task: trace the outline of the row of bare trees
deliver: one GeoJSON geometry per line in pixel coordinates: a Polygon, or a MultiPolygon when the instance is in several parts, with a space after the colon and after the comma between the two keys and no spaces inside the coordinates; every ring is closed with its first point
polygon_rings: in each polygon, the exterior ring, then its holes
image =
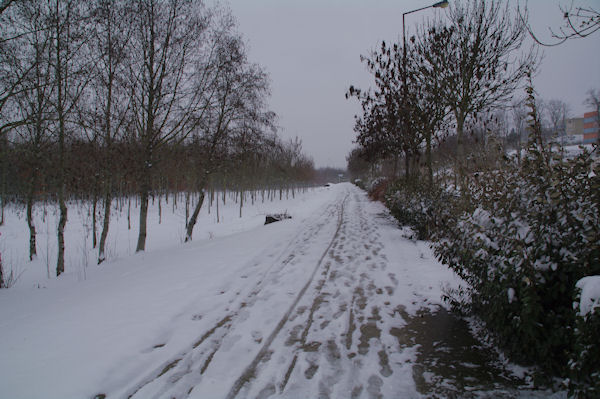
{"type": "MultiPolygon", "coordinates": [[[[351,86],[345,97],[355,97],[361,102],[363,113],[356,118],[357,148],[348,156],[349,166],[358,174],[363,174],[375,164],[387,168],[387,173],[396,176],[399,168],[398,161],[403,158],[406,178],[419,168],[425,169],[430,183],[433,179],[432,159],[443,158],[454,167],[459,178],[475,166],[467,165],[481,150],[479,144],[486,146],[491,136],[516,149],[520,157],[522,143],[527,141],[526,121],[528,117],[525,101],[518,93],[528,73],[535,73],[540,59],[536,45],[557,45],[567,40],[589,36],[599,30],[598,11],[588,7],[560,7],[565,26],[550,31],[556,43],[548,44],[541,42],[529,26],[527,5],[511,9],[511,5],[500,1],[464,1],[456,0],[442,17],[427,20],[419,26],[403,48],[403,43],[387,44],[383,42],[380,48],[361,58],[374,78],[375,88],[366,90],[351,86]],[[524,48],[528,36],[537,44],[530,48],[524,48]]],[[[566,120],[569,116],[569,105],[557,98],[546,101],[536,100],[545,138],[564,135],[566,120]]],[[[599,91],[590,89],[584,103],[593,110],[600,110],[599,91]]]]}
{"type": "MultiPolygon", "coordinates": [[[[0,10],[0,129],[2,164],[2,202],[9,195],[27,204],[27,220],[30,230],[30,255],[35,256],[35,227],[33,223],[33,207],[41,195],[57,200],[60,213],[57,234],[58,243],[57,276],[64,272],[64,229],[68,216],[67,201],[73,195],[101,198],[104,211],[98,261],[105,260],[104,248],[109,227],[111,204],[116,193],[135,193],[140,199],[140,227],[136,251],[145,250],[149,196],[156,190],[166,187],[181,187],[203,193],[218,175],[242,180],[241,172],[253,178],[287,180],[310,178],[313,162],[302,155],[299,142],[284,143],[276,137],[276,117],[265,105],[269,92],[268,77],[261,67],[248,61],[243,40],[229,11],[192,0],[15,0],[2,2],[0,10]]],[[[194,226],[204,197],[200,194],[198,203],[187,223],[187,240],[191,240],[194,226]]]]}
{"type": "Polygon", "coordinates": [[[444,17],[429,20],[422,24],[408,41],[404,49],[402,43],[388,45],[384,41],[379,49],[362,58],[375,79],[375,88],[366,91],[351,86],[346,97],[356,97],[362,104],[363,112],[356,121],[357,142],[361,151],[353,153],[371,161],[393,158],[395,166],[399,157],[404,158],[406,179],[410,176],[412,161],[425,154],[427,175],[430,183],[433,179],[432,156],[432,145],[440,141],[450,133],[454,133],[456,144],[455,165],[459,175],[464,175],[468,155],[465,151],[466,132],[474,122],[498,108],[506,106],[528,72],[535,70],[538,60],[536,49],[526,52],[521,51],[527,32],[524,22],[501,1],[454,2],[444,17]]]}

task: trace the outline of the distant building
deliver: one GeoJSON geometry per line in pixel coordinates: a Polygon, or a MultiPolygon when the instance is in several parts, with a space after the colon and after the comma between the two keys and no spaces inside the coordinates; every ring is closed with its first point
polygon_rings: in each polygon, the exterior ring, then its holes
{"type": "Polygon", "coordinates": [[[578,118],[570,118],[566,120],[566,132],[567,136],[583,135],[584,123],[584,119],[585,118],[582,117],[578,118]]]}
{"type": "Polygon", "coordinates": [[[589,144],[598,142],[598,138],[600,134],[600,130],[599,115],[597,110],[593,112],[589,112],[584,114],[583,137],[583,144],[589,144]]]}

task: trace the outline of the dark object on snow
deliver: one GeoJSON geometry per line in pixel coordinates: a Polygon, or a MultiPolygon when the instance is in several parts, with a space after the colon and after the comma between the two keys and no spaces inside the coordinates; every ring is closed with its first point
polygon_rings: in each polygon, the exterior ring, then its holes
{"type": "Polygon", "coordinates": [[[265,225],[276,222],[286,219],[291,219],[291,216],[286,213],[281,213],[283,214],[274,214],[266,215],[265,225]]]}

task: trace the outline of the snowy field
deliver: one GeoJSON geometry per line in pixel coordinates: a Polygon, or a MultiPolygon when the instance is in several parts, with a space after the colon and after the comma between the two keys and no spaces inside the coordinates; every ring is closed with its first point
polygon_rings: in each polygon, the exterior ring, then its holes
{"type": "MultiPolygon", "coordinates": [[[[0,228],[0,251],[5,270],[19,277],[15,288],[45,287],[56,274],[58,206],[39,203],[34,206],[34,222],[37,233],[37,259],[29,263],[29,234],[24,207],[9,206],[5,211],[5,223],[0,228]]],[[[300,205],[315,199],[314,191],[324,190],[320,188],[308,188],[303,192],[283,191],[282,200],[279,200],[279,191],[271,198],[258,192],[253,205],[247,192],[240,219],[240,208],[233,192],[227,192],[224,205],[222,194],[217,192],[210,207],[208,195],[200,212],[193,236],[195,240],[210,239],[246,230],[263,224],[267,213],[285,212],[288,207],[298,208],[299,212],[310,209],[310,203],[305,207],[300,205]],[[220,204],[217,211],[217,196],[220,204]]],[[[92,204],[88,201],[68,203],[68,220],[65,230],[65,274],[60,279],[81,281],[86,279],[89,267],[97,264],[98,250],[93,248],[92,225],[92,204]]],[[[184,242],[186,214],[184,194],[179,194],[176,202],[171,194],[167,199],[163,196],[160,202],[160,213],[158,197],[150,200],[148,212],[146,250],[151,251],[176,247],[184,242]]],[[[105,249],[108,261],[134,255],[139,231],[139,208],[136,199],[113,199],[110,226],[105,249]]],[[[97,239],[100,240],[103,213],[100,200],[97,207],[97,239]]],[[[191,213],[195,204],[195,198],[188,208],[191,213]]]]}
{"type": "MultiPolygon", "coordinates": [[[[24,215],[11,213],[0,230],[3,260],[10,258],[22,274],[15,288],[0,291],[0,396],[8,398],[260,398],[271,397],[298,398],[404,398],[461,395],[468,392],[469,397],[544,396],[530,391],[468,333],[468,325],[445,312],[442,301],[443,286],[457,287],[459,278],[435,260],[426,243],[407,239],[381,204],[369,201],[364,192],[346,183],[310,190],[283,201],[248,203],[242,219],[233,201],[220,209],[221,223],[216,223],[215,209],[204,209],[191,243],[183,244],[183,212],[163,203],[162,224],[158,224],[157,203],[150,209],[147,252],[134,254],[138,223],[127,229],[126,215],[117,212],[109,237],[109,261],[96,267],[95,253],[90,250],[89,219],[85,206],[69,209],[66,274],[58,279],[47,277],[46,258],[52,259],[52,245],[44,234],[46,227],[54,241],[56,213],[48,211],[45,222],[39,220],[39,259],[26,262],[28,238],[24,215]],[[287,211],[294,218],[264,226],[264,214],[287,211]],[[447,341],[445,335],[464,337],[447,341]]],[[[132,222],[138,220],[132,209],[132,222]]]]}

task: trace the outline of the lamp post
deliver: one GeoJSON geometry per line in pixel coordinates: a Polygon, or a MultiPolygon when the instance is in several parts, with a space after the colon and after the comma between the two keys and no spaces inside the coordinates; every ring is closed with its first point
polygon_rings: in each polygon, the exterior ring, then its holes
{"type": "Polygon", "coordinates": [[[405,29],[405,16],[408,14],[414,13],[420,11],[430,8],[444,8],[448,7],[450,1],[446,0],[441,1],[428,6],[409,11],[402,14],[403,39],[403,50],[404,62],[405,64],[406,54],[406,50],[405,29]]]}
{"type": "Polygon", "coordinates": [[[449,4],[449,0],[444,0],[435,3],[431,5],[406,12],[402,14],[403,43],[403,121],[406,126],[408,125],[407,120],[408,120],[407,113],[407,104],[406,104],[408,96],[407,79],[407,74],[406,61],[407,55],[405,33],[405,16],[409,14],[424,10],[430,8],[446,8],[449,4]]]}

